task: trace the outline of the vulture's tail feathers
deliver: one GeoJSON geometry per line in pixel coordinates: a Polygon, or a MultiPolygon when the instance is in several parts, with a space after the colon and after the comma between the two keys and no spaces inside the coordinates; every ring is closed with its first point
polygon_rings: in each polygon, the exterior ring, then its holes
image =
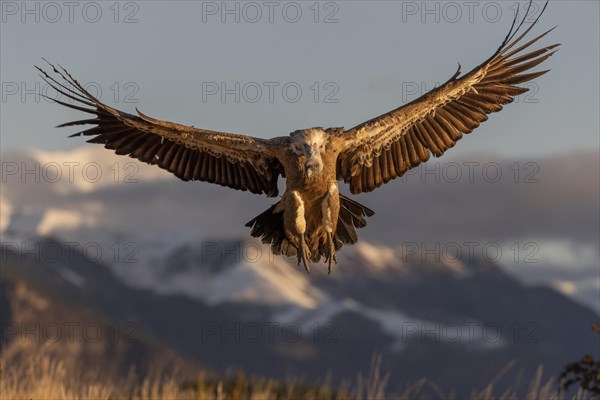
{"type": "MultiPolygon", "coordinates": [[[[247,223],[246,226],[252,228],[251,235],[258,238],[265,244],[270,245],[274,254],[292,257],[297,256],[297,249],[295,245],[289,242],[285,234],[283,216],[283,212],[274,212],[279,203],[277,203],[247,223]]],[[[340,194],[340,209],[336,232],[334,236],[335,250],[339,250],[344,244],[354,244],[358,241],[357,228],[362,228],[367,225],[366,218],[374,215],[374,211],[363,205],[345,196],[340,194]]],[[[319,250],[319,255],[313,254],[314,259],[311,261],[318,261],[321,257],[325,257],[325,248],[319,250]]]]}

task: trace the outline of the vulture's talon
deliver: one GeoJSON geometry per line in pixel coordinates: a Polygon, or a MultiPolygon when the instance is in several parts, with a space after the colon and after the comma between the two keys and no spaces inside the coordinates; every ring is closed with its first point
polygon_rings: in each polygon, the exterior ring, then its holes
{"type": "Polygon", "coordinates": [[[335,247],[332,235],[331,233],[328,233],[328,241],[329,247],[328,252],[326,256],[326,260],[328,263],[328,274],[331,274],[332,267],[334,263],[337,264],[337,256],[335,251],[335,247]]]}
{"type": "Polygon", "coordinates": [[[297,255],[298,255],[298,264],[299,266],[302,261],[304,267],[308,274],[309,272],[310,274],[310,267],[309,262],[311,255],[305,240],[304,234],[303,233],[300,237],[297,255]]]}

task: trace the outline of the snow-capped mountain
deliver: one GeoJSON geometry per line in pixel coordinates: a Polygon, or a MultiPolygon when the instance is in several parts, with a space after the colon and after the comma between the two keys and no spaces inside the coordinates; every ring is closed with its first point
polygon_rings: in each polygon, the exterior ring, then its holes
{"type": "MultiPolygon", "coordinates": [[[[344,248],[340,254],[351,254],[367,266],[364,273],[387,274],[390,268],[401,269],[406,261],[425,261],[445,269],[460,269],[461,265],[476,258],[494,262],[524,283],[548,285],[600,312],[598,268],[600,264],[598,240],[600,190],[593,173],[600,168],[597,153],[590,152],[537,160],[512,160],[484,157],[450,160],[445,164],[433,164],[376,191],[360,200],[377,212],[359,232],[360,241],[356,249],[344,248]]],[[[195,294],[194,288],[203,285],[204,276],[195,276],[199,271],[164,276],[160,271],[190,245],[201,243],[205,253],[224,253],[219,238],[226,242],[234,238],[250,243],[249,230],[242,225],[269,206],[273,200],[204,183],[181,182],[164,171],[129,158],[115,155],[98,146],[88,146],[65,152],[23,151],[3,155],[0,227],[4,240],[45,236],[53,236],[86,249],[90,256],[114,267],[114,273],[134,287],[151,289],[164,293],[195,294]]],[[[260,269],[252,273],[256,282],[275,278],[260,269]]],[[[271,259],[274,268],[287,268],[281,260],[271,259]]],[[[263,258],[269,254],[268,249],[261,248],[263,258]]],[[[239,268],[240,277],[250,271],[239,268]]]]}
{"type": "Polygon", "coordinates": [[[0,254],[3,260],[1,277],[25,282],[50,296],[83,309],[91,310],[114,324],[134,324],[140,333],[157,339],[192,361],[223,375],[233,367],[255,375],[269,376],[279,379],[298,377],[307,382],[320,383],[326,374],[335,385],[364,371],[374,353],[383,355],[383,370],[391,373],[400,388],[401,382],[413,382],[424,377],[460,395],[488,383],[512,359],[517,365],[506,377],[511,385],[519,374],[528,382],[539,364],[544,364],[547,376],[556,375],[564,364],[594,347],[598,343],[588,325],[599,316],[551,289],[524,286],[494,265],[481,260],[471,263],[455,263],[454,268],[443,268],[434,263],[400,260],[391,257],[372,272],[365,263],[372,255],[374,245],[362,245],[349,249],[340,260],[333,279],[317,269],[309,277],[302,269],[284,259],[254,258],[238,259],[238,249],[257,248],[257,244],[240,241],[219,241],[227,253],[206,252],[204,243],[189,244],[173,249],[154,272],[153,278],[136,287],[115,274],[113,267],[94,261],[79,248],[71,249],[61,240],[40,238],[25,245],[27,249],[54,249],[53,257],[40,252],[20,252],[13,242],[4,242],[0,254]]]}

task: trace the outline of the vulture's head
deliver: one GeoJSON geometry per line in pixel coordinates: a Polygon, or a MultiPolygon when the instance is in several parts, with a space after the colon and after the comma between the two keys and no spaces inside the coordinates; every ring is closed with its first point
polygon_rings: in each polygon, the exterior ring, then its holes
{"type": "Polygon", "coordinates": [[[325,150],[327,142],[326,132],[321,128],[309,128],[311,129],[298,130],[291,133],[290,135],[292,139],[292,148],[295,154],[305,157],[305,177],[310,178],[317,175],[322,171],[323,167],[322,155],[325,150]]]}

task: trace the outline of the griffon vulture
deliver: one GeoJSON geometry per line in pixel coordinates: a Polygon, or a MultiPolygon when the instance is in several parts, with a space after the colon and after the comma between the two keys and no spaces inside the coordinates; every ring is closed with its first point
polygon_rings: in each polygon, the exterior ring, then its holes
{"type": "Polygon", "coordinates": [[[528,72],[553,54],[558,43],[524,52],[553,29],[522,43],[539,19],[517,37],[525,18],[518,24],[518,12],[508,33],[499,47],[488,59],[468,73],[460,76],[460,68],[447,82],[413,101],[350,129],[320,127],[297,130],[286,136],[267,139],[207,130],[151,118],[136,110],[138,115],[129,114],[105,105],[93,96],[64,69],[51,66],[64,82],[60,82],[39,68],[42,78],[61,94],[76,102],[53,101],[64,106],[92,114],[93,118],[69,122],[58,126],[96,125],[70,136],[91,136],[88,142],[99,143],[121,155],[126,155],[170,171],[183,181],[200,180],[271,197],[278,196],[278,177],[285,177],[286,189],[278,202],[245,225],[252,228],[251,234],[270,246],[274,254],[293,256],[309,271],[309,263],[325,259],[331,272],[332,263],[337,262],[336,253],[343,245],[357,243],[356,228],[362,228],[373,211],[338,192],[338,180],[348,183],[352,194],[370,192],[428,160],[431,154],[438,158],[488,118],[487,114],[499,111],[517,96],[529,90],[518,85],[543,75],[548,71],[528,72]]]}

